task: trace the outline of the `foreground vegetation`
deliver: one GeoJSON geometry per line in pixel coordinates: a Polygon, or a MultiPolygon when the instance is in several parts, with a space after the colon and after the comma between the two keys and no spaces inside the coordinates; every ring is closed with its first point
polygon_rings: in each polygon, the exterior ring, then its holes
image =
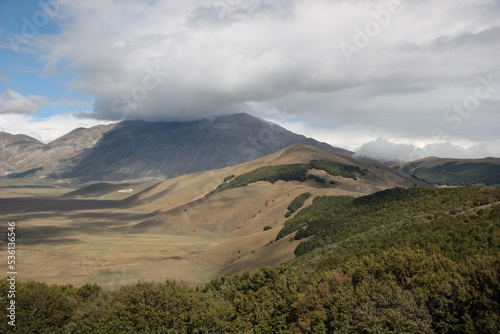
{"type": "MultiPolygon", "coordinates": [[[[500,327],[500,189],[469,187],[453,189],[393,189],[356,199],[348,197],[318,197],[311,206],[301,210],[287,222],[279,237],[295,238],[297,230],[310,238],[297,247],[298,258],[284,265],[238,276],[217,278],[205,286],[194,289],[175,282],[133,284],[110,292],[95,285],[73,286],[50,286],[36,282],[18,284],[17,303],[17,332],[26,333],[499,333],[500,327]]],[[[6,309],[7,280],[0,282],[0,308],[6,309]]],[[[8,326],[4,320],[0,332],[7,332],[8,326]]]]}

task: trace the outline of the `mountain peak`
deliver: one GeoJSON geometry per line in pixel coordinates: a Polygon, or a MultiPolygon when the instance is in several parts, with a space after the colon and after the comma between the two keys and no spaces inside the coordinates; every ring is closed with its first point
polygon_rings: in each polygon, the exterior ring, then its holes
{"type": "Polygon", "coordinates": [[[101,140],[85,155],[74,169],[65,174],[66,177],[84,180],[120,180],[153,177],[169,178],[188,173],[221,168],[253,160],[273,153],[290,146],[301,143],[308,144],[333,151],[340,150],[336,153],[350,153],[293,133],[277,125],[245,113],[222,115],[212,119],[184,122],[160,122],[128,121],[122,122],[104,134],[101,140]]]}
{"type": "Polygon", "coordinates": [[[43,145],[43,143],[36,139],[30,136],[22,134],[13,134],[2,131],[0,131],[0,140],[2,144],[10,144],[19,142],[37,144],[43,145]]]}

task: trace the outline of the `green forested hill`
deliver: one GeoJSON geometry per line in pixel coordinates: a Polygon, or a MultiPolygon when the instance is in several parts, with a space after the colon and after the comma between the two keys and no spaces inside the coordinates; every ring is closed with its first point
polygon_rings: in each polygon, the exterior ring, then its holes
{"type": "MultiPolygon", "coordinates": [[[[396,188],[355,199],[347,197],[337,197],[327,196],[315,198],[313,205],[303,210],[292,219],[288,220],[277,239],[301,228],[300,238],[314,236],[309,240],[303,243],[295,250],[298,256],[320,247],[327,247],[321,250],[323,254],[333,249],[337,259],[340,253],[362,255],[376,253],[388,248],[397,247],[423,248],[436,247],[445,255],[454,260],[462,260],[471,256],[499,254],[500,248],[500,205],[496,205],[500,198],[500,190],[475,187],[447,189],[426,189],[420,188],[406,189],[396,188]]],[[[325,261],[331,261],[331,256],[325,256],[325,261]]]]}
{"type": "MultiPolygon", "coordinates": [[[[233,277],[221,277],[202,287],[192,289],[175,282],[134,284],[110,292],[93,284],[78,288],[67,286],[50,286],[40,283],[18,283],[17,304],[17,332],[22,333],[500,333],[500,188],[465,187],[450,189],[394,189],[355,199],[348,197],[320,197],[288,220],[278,238],[305,238],[296,250],[297,258],[277,268],[269,268],[233,277]]],[[[6,309],[7,280],[0,282],[0,308],[6,309]]],[[[2,333],[10,329],[4,320],[1,325],[2,333]]]]}

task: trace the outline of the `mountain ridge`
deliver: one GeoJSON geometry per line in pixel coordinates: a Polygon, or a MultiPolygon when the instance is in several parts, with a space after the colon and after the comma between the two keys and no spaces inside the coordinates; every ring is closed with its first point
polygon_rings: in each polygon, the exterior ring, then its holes
{"type": "MultiPolygon", "coordinates": [[[[45,177],[57,179],[71,179],[79,182],[128,180],[146,178],[169,178],[189,173],[226,167],[259,158],[296,144],[309,144],[337,154],[352,156],[352,152],[296,134],[274,123],[243,113],[187,122],[151,122],[136,120],[128,120],[109,125],[103,125],[86,129],[79,128],[47,144],[29,142],[30,157],[29,161],[16,161],[15,156],[10,156],[10,163],[2,169],[2,174],[24,175],[26,171],[36,171],[35,177],[45,177]]],[[[5,161],[1,151],[0,161],[5,161]]]]}
{"type": "Polygon", "coordinates": [[[205,170],[212,170],[251,161],[298,144],[311,145],[320,149],[370,164],[376,164],[382,169],[382,165],[386,165],[421,180],[437,185],[500,184],[500,158],[468,159],[449,159],[430,157],[410,162],[384,162],[358,157],[352,152],[292,132],[276,124],[245,113],[240,113],[187,122],[152,122],[137,120],[129,120],[107,125],[100,125],[86,129],[78,128],[46,144],[25,135],[16,135],[0,132],[0,176],[6,176],[10,178],[38,178],[65,179],[72,182],[81,183],[93,181],[120,181],[150,178],[163,179],[205,170]],[[443,176],[443,171],[450,175],[443,176]]]}
{"type": "Polygon", "coordinates": [[[30,170],[38,170],[37,176],[43,173],[45,177],[52,175],[55,179],[64,169],[71,168],[78,161],[78,157],[99,141],[103,133],[112,128],[114,124],[109,125],[100,125],[89,128],[77,128],[62,136],[46,144],[26,135],[13,135],[4,132],[0,134],[0,140],[3,144],[0,154],[0,175],[8,176],[10,174],[21,174],[30,170]]]}

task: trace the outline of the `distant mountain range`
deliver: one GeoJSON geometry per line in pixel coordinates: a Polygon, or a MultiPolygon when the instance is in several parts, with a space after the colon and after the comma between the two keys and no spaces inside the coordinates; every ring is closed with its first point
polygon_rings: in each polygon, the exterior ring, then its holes
{"type": "Polygon", "coordinates": [[[169,178],[189,173],[231,166],[259,158],[296,144],[308,144],[330,152],[346,156],[352,156],[352,152],[331,146],[289,131],[273,123],[265,121],[247,114],[235,114],[197,121],[187,122],[162,122],[124,121],[116,124],[94,127],[87,129],[79,128],[46,145],[28,136],[0,133],[0,141],[2,148],[0,155],[0,174],[13,178],[17,178],[33,176],[60,179],[74,179],[82,182],[86,181],[107,180],[111,181],[144,178],[169,178]]]}
{"type": "MultiPolygon", "coordinates": [[[[87,129],[79,128],[47,144],[25,135],[16,135],[0,132],[0,176],[11,178],[24,178],[28,177],[60,179],[68,179],[78,182],[135,180],[145,178],[170,178],[195,172],[211,170],[239,164],[257,159],[298,144],[307,144],[334,154],[352,158],[353,152],[332,146],[292,132],[276,124],[242,113],[189,122],[163,122],[125,121],[109,125],[100,125],[87,129]]],[[[473,184],[500,185],[500,159],[493,158],[470,160],[426,158],[418,161],[385,163],[391,167],[414,178],[435,185],[445,185],[456,186],[473,184]]],[[[364,158],[363,163],[371,162],[364,158]]]]}

